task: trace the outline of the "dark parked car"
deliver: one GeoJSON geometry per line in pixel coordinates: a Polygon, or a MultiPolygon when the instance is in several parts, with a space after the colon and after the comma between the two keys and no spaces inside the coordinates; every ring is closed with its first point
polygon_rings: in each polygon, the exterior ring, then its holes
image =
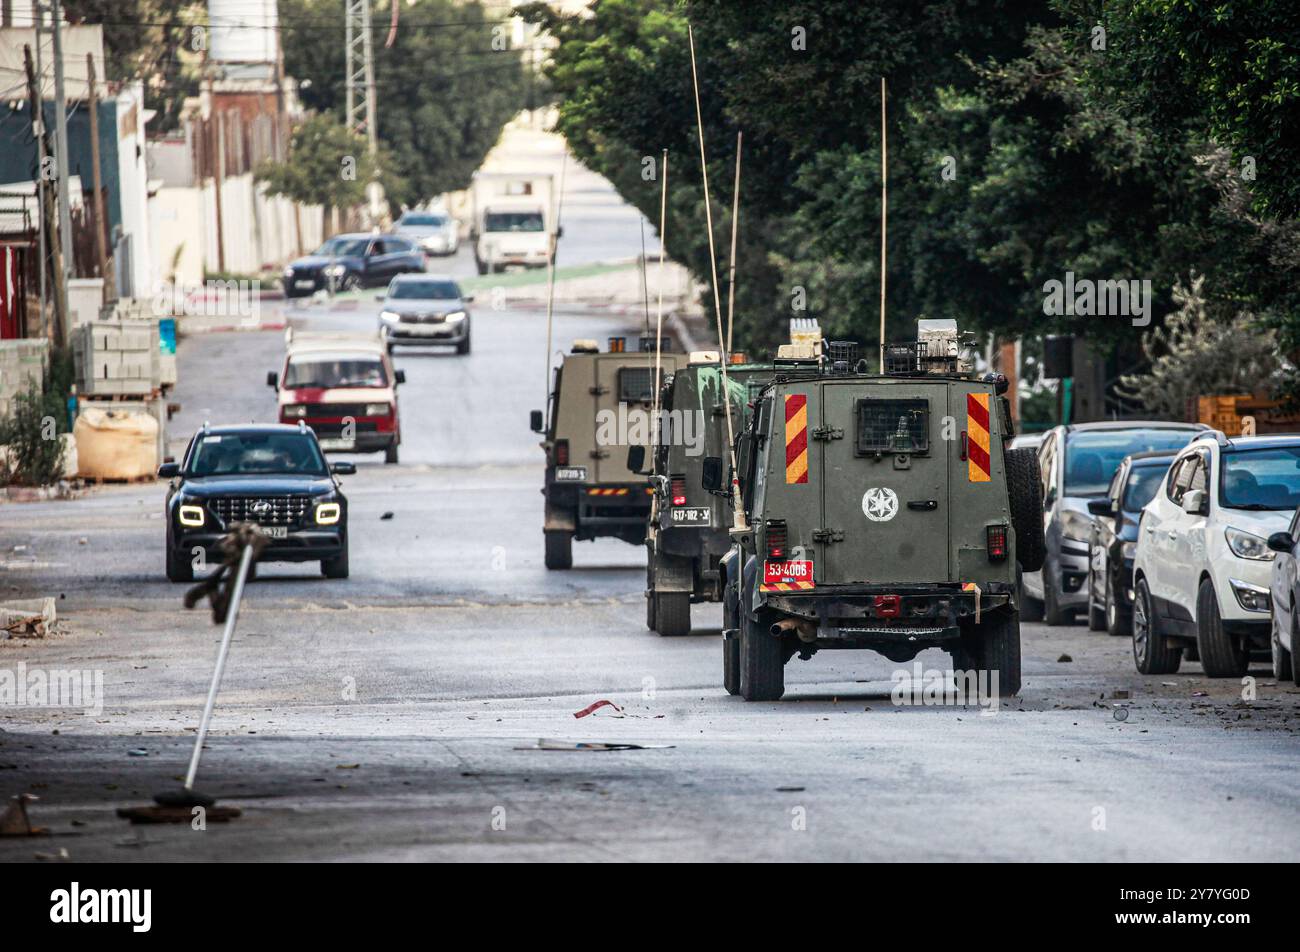
{"type": "Polygon", "coordinates": [[[1270,591],[1271,626],[1270,640],[1274,677],[1280,681],[1292,681],[1300,686],[1300,616],[1297,612],[1298,597],[1300,593],[1300,574],[1297,570],[1300,556],[1300,509],[1292,517],[1287,531],[1274,533],[1267,540],[1268,547],[1275,553],[1271,572],[1270,591]]]}
{"type": "Polygon", "coordinates": [[[396,275],[411,272],[424,272],[426,264],[425,254],[413,241],[399,236],[358,233],[338,235],[328,240],[312,254],[292,261],[283,271],[282,282],[286,297],[304,296],[329,287],[344,291],[367,287],[386,285],[396,275]]]}
{"type": "Polygon", "coordinates": [[[1089,548],[1088,601],[1089,627],[1093,630],[1106,630],[1112,635],[1131,636],[1133,596],[1133,564],[1142,510],[1156,493],[1177,451],[1140,452],[1125,457],[1112,478],[1105,497],[1089,500],[1088,511],[1094,517],[1089,548]]]}
{"type": "Polygon", "coordinates": [[[314,432],[304,425],[251,424],[213,427],[207,425],[191,440],[181,463],[167,462],[159,468],[158,477],[171,479],[165,503],[167,576],[173,582],[192,581],[198,559],[220,561],[218,542],[235,523],[254,522],[271,538],[260,561],[319,561],[326,578],[348,577],[347,502],[335,477],[355,473],[354,463],[327,464],[314,432]]]}

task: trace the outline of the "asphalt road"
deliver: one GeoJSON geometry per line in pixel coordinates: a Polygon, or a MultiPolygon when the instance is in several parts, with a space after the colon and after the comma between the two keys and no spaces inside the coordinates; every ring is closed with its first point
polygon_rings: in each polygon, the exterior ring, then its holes
{"type": "MultiPolygon", "coordinates": [[[[54,834],[42,840],[0,840],[0,861],[28,860],[63,848],[80,860],[410,859],[1229,860],[1297,860],[1298,693],[1256,668],[1257,697],[1243,702],[1240,685],[1201,678],[1197,665],[1162,679],[1136,675],[1126,642],[1084,630],[1025,626],[1025,690],[991,715],[976,707],[896,706],[890,696],[895,665],[867,652],[828,652],[790,666],[785,701],[749,705],[722,692],[718,606],[695,606],[695,634],[668,640],[643,629],[643,553],[618,541],[577,544],[573,571],[548,573],[541,564],[541,456],[526,416],[541,398],[544,318],[536,312],[477,310],[472,355],[398,351],[409,381],[399,394],[407,442],[397,467],[367,456],[344,485],[352,506],[352,578],[328,582],[303,566],[265,566],[249,589],[199,783],[246,814],[229,825],[130,828],[114,808],[143,802],[183,773],[220,633],[205,613],[180,608],[181,589],[162,578],[162,485],[106,487],[68,501],[0,506],[0,597],[58,595],[63,630],[41,641],[0,641],[0,668],[102,670],[103,711],[0,707],[0,794],[37,793],[31,813],[54,834]],[[670,746],[611,752],[523,749],[541,738],[670,746]],[[578,720],[572,714],[603,697],[623,705],[578,720]]],[[[273,396],[263,380],[284,353],[281,332],[195,335],[181,343],[178,436],[209,419],[273,419],[273,396]]],[[[287,314],[302,326],[374,322],[373,306],[347,311],[310,304],[287,314]]],[[[623,330],[619,317],[561,315],[556,341],[623,330]]],[[[945,655],[925,653],[928,667],[947,668],[945,655]]]]}

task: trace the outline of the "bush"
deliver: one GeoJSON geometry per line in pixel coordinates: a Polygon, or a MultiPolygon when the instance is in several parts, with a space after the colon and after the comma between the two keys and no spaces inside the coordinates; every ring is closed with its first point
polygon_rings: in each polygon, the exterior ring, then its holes
{"type": "Polygon", "coordinates": [[[56,353],[52,360],[43,392],[33,380],[26,391],[15,396],[9,417],[0,419],[0,444],[8,447],[7,459],[0,459],[0,484],[40,486],[53,484],[62,477],[62,444],[58,435],[68,431],[66,401],[71,379],[71,358],[67,353],[56,353]]]}

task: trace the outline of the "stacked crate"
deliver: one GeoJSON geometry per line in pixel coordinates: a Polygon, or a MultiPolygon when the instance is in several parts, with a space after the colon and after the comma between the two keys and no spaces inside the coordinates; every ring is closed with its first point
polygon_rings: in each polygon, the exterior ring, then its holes
{"type": "Polygon", "coordinates": [[[0,418],[8,417],[11,411],[14,398],[28,389],[29,383],[34,381],[38,389],[42,391],[49,358],[49,341],[42,338],[21,338],[0,341],[0,418]]]}
{"type": "Polygon", "coordinates": [[[73,347],[79,395],[87,397],[149,397],[161,388],[161,368],[158,320],[101,320],[81,325],[74,334],[73,347]]]}

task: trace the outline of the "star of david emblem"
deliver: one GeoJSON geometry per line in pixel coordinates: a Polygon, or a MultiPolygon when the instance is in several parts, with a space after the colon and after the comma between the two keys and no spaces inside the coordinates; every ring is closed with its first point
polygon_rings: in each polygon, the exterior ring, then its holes
{"type": "Polygon", "coordinates": [[[863,512],[869,520],[875,522],[890,521],[898,512],[898,498],[893,490],[886,488],[874,488],[867,490],[863,498],[863,512]]]}

